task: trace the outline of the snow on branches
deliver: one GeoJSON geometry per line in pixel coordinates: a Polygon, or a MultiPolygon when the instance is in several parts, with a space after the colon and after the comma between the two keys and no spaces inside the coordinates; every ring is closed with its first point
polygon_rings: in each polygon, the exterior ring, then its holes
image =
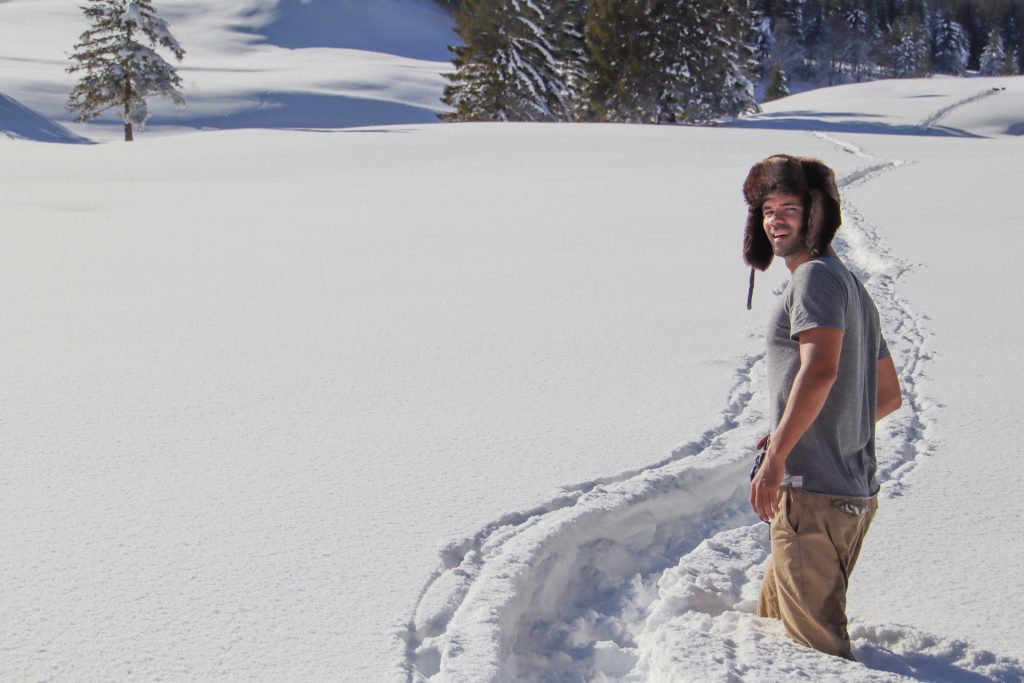
{"type": "Polygon", "coordinates": [[[757,109],[750,77],[754,69],[755,13],[747,0],[466,0],[456,15],[458,35],[464,43],[453,48],[455,72],[449,75],[444,102],[454,110],[443,117],[451,120],[584,121],[624,121],[662,123],[698,123],[757,109]]]}
{"type": "Polygon", "coordinates": [[[171,33],[166,22],[157,13],[151,0],[89,0],[90,4],[81,8],[91,23],[90,28],[82,33],[71,58],[74,63],[66,71],[82,75],[69,96],[68,108],[78,114],[78,121],[89,121],[111,107],[120,108],[125,127],[125,141],[133,140],[133,124],[142,129],[149,116],[146,98],[152,96],[164,97],[181,107],[186,103],[181,91],[181,80],[174,67],[157,52],[156,48],[165,48],[178,62],[184,58],[185,51],[171,33]]]}

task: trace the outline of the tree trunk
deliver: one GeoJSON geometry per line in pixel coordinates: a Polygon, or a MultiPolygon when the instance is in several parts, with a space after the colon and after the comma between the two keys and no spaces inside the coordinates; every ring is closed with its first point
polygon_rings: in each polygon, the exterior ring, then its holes
{"type": "MultiPolygon", "coordinates": [[[[122,65],[124,72],[124,87],[123,100],[124,104],[125,140],[127,142],[133,141],[133,136],[132,125],[130,121],[131,106],[133,95],[132,91],[131,70],[130,61],[126,58],[122,65]]],[[[127,24],[126,30],[127,42],[130,44],[132,36],[131,24],[127,24]]]]}

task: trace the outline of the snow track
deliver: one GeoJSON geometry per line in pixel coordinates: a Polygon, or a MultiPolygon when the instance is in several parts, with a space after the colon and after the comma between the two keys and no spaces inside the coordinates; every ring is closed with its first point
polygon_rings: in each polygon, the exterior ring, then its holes
{"type": "Polygon", "coordinates": [[[597,655],[591,644],[578,642],[579,628],[602,634],[607,641],[628,640],[622,615],[645,589],[643,577],[655,577],[708,536],[750,519],[746,504],[748,449],[732,448],[737,432],[748,445],[764,419],[757,407],[764,403],[759,380],[761,355],[747,359],[737,372],[737,381],[718,425],[674,451],[667,460],[631,475],[577,487],[537,509],[505,516],[470,539],[449,544],[442,553],[444,567],[428,583],[407,633],[409,681],[438,676],[441,681],[532,680],[539,669],[572,681],[581,665],[589,669],[597,655]]]}
{"type": "MultiPolygon", "coordinates": [[[[752,610],[767,554],[767,527],[755,519],[747,504],[748,474],[753,446],[767,424],[763,355],[752,355],[740,362],[728,402],[717,424],[651,467],[570,488],[544,505],[503,516],[473,536],[449,543],[442,551],[442,565],[426,585],[410,622],[399,630],[405,657],[393,680],[412,682],[596,681],[779,680],[799,674],[820,680],[1023,680],[1024,665],[957,641],[932,637],[907,627],[853,624],[851,634],[863,665],[828,657],[789,642],[778,624],[753,617],[752,610]]],[[[898,295],[899,282],[913,266],[896,256],[849,196],[857,188],[905,165],[905,161],[881,159],[850,143],[816,132],[815,137],[863,160],[864,165],[837,180],[844,194],[844,226],[835,247],[873,295],[905,389],[905,407],[879,427],[879,468],[883,497],[905,494],[904,475],[931,452],[935,404],[918,385],[931,356],[924,318],[898,295]]],[[[920,123],[925,130],[955,108],[992,93],[986,92],[940,110],[920,123]]]]}
{"type": "Polygon", "coordinates": [[[988,88],[972,96],[957,101],[932,113],[917,124],[917,128],[921,134],[925,134],[937,125],[937,123],[951,112],[964,106],[973,103],[1001,92],[1002,90],[998,88],[988,88]]]}

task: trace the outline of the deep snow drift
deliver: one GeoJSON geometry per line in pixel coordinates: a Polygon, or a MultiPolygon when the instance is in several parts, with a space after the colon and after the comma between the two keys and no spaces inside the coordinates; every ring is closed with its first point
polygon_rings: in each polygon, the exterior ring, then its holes
{"type": "MultiPolygon", "coordinates": [[[[2,450],[0,477],[0,678],[19,680],[624,680],[1021,680],[1023,650],[1015,621],[1022,605],[1021,477],[1011,441],[1024,365],[1014,345],[1021,326],[1012,312],[1021,212],[1016,206],[1024,120],[1024,78],[883,82],[808,92],[774,103],[762,115],[720,128],[523,125],[410,125],[334,131],[192,131],[156,125],[134,144],[69,145],[0,137],[0,204],[4,212],[2,450]],[[761,359],[764,318],[786,275],[781,265],[759,277],[753,312],[743,310],[747,274],[738,256],[744,211],[739,186],[751,162],[778,151],[816,155],[837,169],[845,201],[840,250],[876,296],[907,392],[906,405],[882,427],[883,499],[853,582],[849,606],[860,664],[842,663],[790,644],[778,628],[749,614],[765,553],[764,531],[743,504],[750,449],[766,422],[761,359]]],[[[273,21],[273,3],[250,1],[198,15],[200,3],[164,0],[174,30],[196,61],[189,117],[242,115],[259,86],[286,97],[297,74],[326,74],[294,64],[355,54],[344,83],[374,83],[370,94],[402,91],[423,62],[331,46],[289,50],[260,39],[254,29],[273,21]]],[[[68,123],[58,54],[80,31],[74,8],[51,0],[10,0],[0,4],[0,88],[34,130],[103,139],[103,127],[68,123]]],[[[442,79],[417,84],[436,101],[442,79]]]]}

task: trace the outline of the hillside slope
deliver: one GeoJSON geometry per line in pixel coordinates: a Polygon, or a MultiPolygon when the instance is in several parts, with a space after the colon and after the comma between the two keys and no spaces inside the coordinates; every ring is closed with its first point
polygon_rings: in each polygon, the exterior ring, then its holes
{"type": "MultiPolygon", "coordinates": [[[[353,0],[243,0],[227,3],[211,3],[194,0],[165,0],[157,5],[188,54],[179,68],[189,106],[179,110],[156,98],[151,103],[150,134],[177,128],[320,128],[433,122],[441,109],[442,73],[448,69],[446,46],[454,41],[450,16],[429,0],[382,0],[371,5],[353,0]]],[[[78,126],[64,106],[75,79],[63,71],[69,64],[67,57],[87,23],[76,4],[58,0],[8,0],[0,4],[0,93],[20,108],[70,130],[70,135],[117,139],[116,115],[108,113],[91,126],[78,126]]],[[[54,135],[43,126],[25,127],[23,116],[16,120],[0,109],[0,131],[44,141],[54,135]]]]}

